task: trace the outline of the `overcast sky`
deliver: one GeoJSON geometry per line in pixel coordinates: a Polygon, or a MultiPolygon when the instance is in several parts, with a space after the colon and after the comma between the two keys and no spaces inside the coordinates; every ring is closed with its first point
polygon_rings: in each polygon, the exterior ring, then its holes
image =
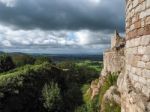
{"type": "Polygon", "coordinates": [[[99,54],[103,52],[107,48],[110,46],[110,40],[116,27],[123,36],[124,32],[124,10],[125,0],[0,0],[0,51],[15,52],[41,53],[61,54],[65,53],[72,54],[72,53],[79,54],[77,53],[85,54],[83,53],[99,54]]]}

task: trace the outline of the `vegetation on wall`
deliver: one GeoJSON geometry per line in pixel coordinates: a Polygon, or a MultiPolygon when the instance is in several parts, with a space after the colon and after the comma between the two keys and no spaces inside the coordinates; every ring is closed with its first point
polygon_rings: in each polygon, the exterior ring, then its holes
{"type": "MultiPolygon", "coordinates": [[[[89,88],[85,89],[84,90],[83,94],[84,102],[85,104],[76,109],[76,112],[99,112],[101,109],[101,104],[104,102],[102,102],[104,95],[109,88],[114,85],[116,85],[117,80],[118,76],[119,75],[113,74],[109,74],[111,75],[108,75],[105,77],[103,85],[102,84],[99,90],[99,94],[97,95],[92,99],[91,98],[92,94],[91,96],[91,92],[89,88]]],[[[105,105],[104,110],[105,108],[104,112],[121,112],[121,107],[112,100],[112,101],[105,102],[104,107],[105,105]]],[[[95,84],[97,81],[98,80],[95,80],[95,84]]]]}

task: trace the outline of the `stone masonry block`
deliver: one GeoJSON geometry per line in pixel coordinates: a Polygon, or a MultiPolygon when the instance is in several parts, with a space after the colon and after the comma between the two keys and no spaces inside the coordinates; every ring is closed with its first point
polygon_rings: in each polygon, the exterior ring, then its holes
{"type": "Polygon", "coordinates": [[[140,17],[141,19],[146,17],[146,13],[147,12],[143,11],[140,13],[140,17]]]}
{"type": "Polygon", "coordinates": [[[147,86],[143,86],[142,89],[142,91],[149,99],[150,95],[150,88],[149,90],[147,86]]]}
{"type": "Polygon", "coordinates": [[[138,54],[144,54],[146,49],[146,47],[140,46],[138,48],[138,54]]]}
{"type": "Polygon", "coordinates": [[[150,35],[150,24],[149,24],[145,26],[144,29],[144,34],[146,35],[150,35]]]}
{"type": "Polygon", "coordinates": [[[137,6],[139,2],[138,0],[134,0],[133,3],[133,8],[137,6]]]}
{"type": "Polygon", "coordinates": [[[138,82],[139,80],[139,76],[135,74],[129,74],[133,76],[131,76],[133,81],[138,82]]]}
{"type": "Polygon", "coordinates": [[[148,62],[147,61],[146,66],[145,68],[150,70],[150,62],[148,62]]]}
{"type": "Polygon", "coordinates": [[[146,0],[146,8],[149,8],[150,6],[150,0],[146,0]]]}
{"type": "Polygon", "coordinates": [[[146,47],[144,53],[146,55],[150,55],[150,45],[146,47]]]}
{"type": "Polygon", "coordinates": [[[141,68],[145,68],[145,64],[146,65],[143,61],[138,61],[137,67],[141,68]]]}
{"type": "Polygon", "coordinates": [[[144,69],[142,71],[142,76],[146,78],[150,79],[150,70],[144,69]]]}
{"type": "Polygon", "coordinates": [[[148,16],[147,18],[146,16],[145,23],[146,25],[150,24],[150,16],[148,16]]]}
{"type": "Polygon", "coordinates": [[[135,73],[140,76],[142,75],[142,68],[136,68],[136,72],[135,73]]]}
{"type": "Polygon", "coordinates": [[[147,81],[146,78],[140,77],[139,78],[139,82],[145,85],[146,85],[147,81]]]}
{"type": "Polygon", "coordinates": [[[149,62],[150,60],[150,55],[145,55],[142,57],[142,61],[147,62],[149,62]]]}
{"type": "Polygon", "coordinates": [[[142,46],[146,46],[150,44],[150,36],[148,35],[144,36],[142,36],[141,39],[141,44],[142,46]]]}
{"type": "Polygon", "coordinates": [[[135,38],[134,41],[134,45],[135,47],[139,46],[141,42],[141,38],[135,38]]]}
{"type": "Polygon", "coordinates": [[[136,47],[132,48],[129,48],[126,50],[127,54],[137,54],[138,48],[136,47]]]}
{"type": "Polygon", "coordinates": [[[150,8],[145,11],[146,15],[146,16],[150,16],[150,8]]]}

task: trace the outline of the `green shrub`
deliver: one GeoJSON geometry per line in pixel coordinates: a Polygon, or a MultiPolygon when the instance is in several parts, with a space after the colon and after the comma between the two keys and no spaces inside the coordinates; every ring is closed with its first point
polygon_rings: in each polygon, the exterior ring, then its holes
{"type": "Polygon", "coordinates": [[[53,63],[52,62],[52,60],[48,57],[42,56],[40,56],[36,58],[35,63],[36,64],[41,64],[45,62],[53,63]]]}
{"type": "Polygon", "coordinates": [[[48,112],[55,112],[60,111],[61,103],[61,99],[60,90],[58,86],[58,84],[56,84],[53,82],[49,83],[51,84],[45,84],[45,85],[42,91],[42,94],[44,102],[44,106],[48,112]]]}

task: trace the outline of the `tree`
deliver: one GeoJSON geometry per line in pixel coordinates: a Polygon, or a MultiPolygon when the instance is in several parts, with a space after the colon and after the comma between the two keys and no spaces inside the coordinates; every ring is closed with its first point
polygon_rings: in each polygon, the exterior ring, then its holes
{"type": "Polygon", "coordinates": [[[15,64],[13,62],[11,57],[6,54],[2,55],[0,57],[0,72],[3,72],[8,71],[14,68],[15,68],[15,64]]]}

